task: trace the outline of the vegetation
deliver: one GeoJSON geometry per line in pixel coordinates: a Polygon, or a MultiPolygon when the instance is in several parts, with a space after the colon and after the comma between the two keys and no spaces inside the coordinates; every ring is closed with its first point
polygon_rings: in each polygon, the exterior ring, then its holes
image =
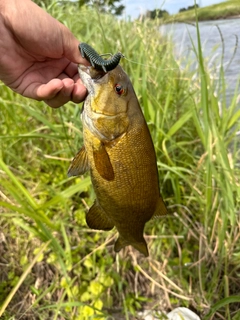
{"type": "Polygon", "coordinates": [[[196,5],[188,6],[186,9],[185,7],[180,9],[179,12],[182,12],[194,9],[195,11],[195,8],[199,8],[199,5],[198,4],[194,4],[196,5]]]}
{"type": "Polygon", "coordinates": [[[168,17],[169,15],[169,13],[165,10],[157,9],[153,9],[155,10],[146,10],[148,11],[144,14],[139,16],[139,19],[143,20],[146,19],[151,19],[155,20],[153,19],[168,17]]]}
{"type": "MultiPolygon", "coordinates": [[[[198,20],[201,21],[211,20],[224,19],[231,17],[236,17],[240,16],[240,4],[239,0],[229,0],[224,2],[206,7],[198,8],[197,12],[198,14],[198,20]]],[[[194,21],[196,20],[196,16],[194,6],[191,10],[183,11],[182,11],[177,14],[169,16],[165,16],[164,18],[164,22],[177,22],[194,21]]]]}
{"type": "Polygon", "coordinates": [[[125,7],[123,4],[119,3],[121,1],[119,0],[78,0],[78,3],[80,7],[81,7],[87,4],[88,5],[96,8],[100,11],[106,13],[110,13],[118,16],[122,14],[125,7]]]}
{"type": "MultiPolygon", "coordinates": [[[[110,13],[118,16],[122,14],[124,9],[125,9],[125,6],[120,3],[119,4],[120,0],[80,0],[76,1],[72,1],[71,6],[75,6],[79,8],[86,5],[95,8],[101,12],[106,13],[110,13]]],[[[52,2],[52,0],[33,0],[35,3],[42,7],[46,7],[50,5],[52,2]]],[[[63,5],[63,6],[67,4],[68,5],[71,0],[68,1],[64,0],[59,0],[57,4],[63,5]]]]}
{"type": "Polygon", "coordinates": [[[67,319],[72,320],[105,319],[131,319],[142,308],[166,311],[178,306],[184,306],[195,310],[204,319],[239,319],[240,299],[240,155],[239,151],[240,111],[237,105],[239,87],[236,83],[236,94],[228,105],[226,101],[223,68],[218,75],[218,83],[213,82],[201,53],[200,40],[197,48],[193,47],[199,66],[197,73],[190,72],[186,66],[183,71],[173,57],[171,44],[161,37],[153,21],[143,21],[125,22],[84,7],[78,12],[73,4],[66,7],[53,4],[47,9],[51,14],[64,23],[82,40],[90,44],[100,53],[122,51],[126,58],[121,63],[130,76],[150,128],[157,154],[161,190],[169,208],[169,216],[160,220],[149,221],[145,229],[150,255],[146,260],[130,247],[116,255],[113,251],[113,240],[116,236],[116,231],[102,232],[91,230],[85,224],[85,211],[93,203],[94,197],[89,176],[67,179],[66,174],[70,160],[82,145],[82,134],[80,116],[81,106],[70,103],[57,110],[49,108],[42,102],[33,101],[17,95],[2,84],[0,86],[0,210],[1,214],[0,227],[0,319],[67,319]]]}

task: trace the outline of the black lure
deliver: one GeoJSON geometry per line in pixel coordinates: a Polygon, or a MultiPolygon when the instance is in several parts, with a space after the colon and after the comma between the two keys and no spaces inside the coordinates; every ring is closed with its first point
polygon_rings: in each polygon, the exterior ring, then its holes
{"type": "Polygon", "coordinates": [[[122,53],[119,52],[112,56],[112,58],[107,60],[103,59],[91,46],[86,43],[80,43],[79,45],[79,49],[81,54],[83,58],[87,59],[95,69],[100,70],[104,70],[102,71],[107,72],[113,70],[119,64],[121,57],[124,57],[122,53]]]}

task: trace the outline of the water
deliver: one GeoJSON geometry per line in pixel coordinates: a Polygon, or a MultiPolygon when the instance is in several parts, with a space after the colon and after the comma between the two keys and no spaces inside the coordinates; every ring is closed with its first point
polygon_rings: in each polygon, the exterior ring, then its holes
{"type": "MultiPolygon", "coordinates": [[[[200,34],[203,54],[207,61],[210,73],[216,80],[216,84],[219,76],[219,69],[222,60],[223,63],[227,88],[227,102],[229,103],[234,94],[238,81],[240,78],[240,19],[225,19],[227,20],[208,21],[199,23],[200,34]]],[[[172,25],[163,25],[160,29],[161,33],[170,37],[174,44],[176,60],[181,61],[182,68],[187,65],[188,61],[192,61],[192,68],[197,67],[197,61],[193,49],[192,40],[197,49],[197,38],[196,27],[190,24],[178,23],[172,25]]],[[[239,97],[240,95],[240,89],[239,91],[239,97]]]]}

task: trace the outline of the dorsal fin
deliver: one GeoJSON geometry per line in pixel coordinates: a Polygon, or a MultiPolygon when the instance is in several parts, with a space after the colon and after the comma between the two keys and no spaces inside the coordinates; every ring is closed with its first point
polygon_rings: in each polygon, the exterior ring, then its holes
{"type": "Polygon", "coordinates": [[[160,196],[158,200],[157,205],[155,211],[153,215],[153,219],[154,218],[160,217],[167,214],[168,212],[167,208],[161,196],[160,196]]]}

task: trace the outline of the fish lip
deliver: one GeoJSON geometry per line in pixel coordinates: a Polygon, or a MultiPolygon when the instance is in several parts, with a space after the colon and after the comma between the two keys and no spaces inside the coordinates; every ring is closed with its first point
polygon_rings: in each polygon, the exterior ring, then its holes
{"type": "Polygon", "coordinates": [[[101,70],[97,70],[91,66],[87,66],[79,64],[78,67],[78,71],[80,78],[82,81],[84,86],[87,88],[89,95],[94,95],[96,89],[95,85],[99,83],[100,84],[101,84],[108,81],[108,78],[107,73],[101,70]]]}
{"type": "Polygon", "coordinates": [[[107,73],[101,70],[97,70],[91,66],[87,66],[79,64],[78,67],[78,69],[79,75],[84,85],[88,88],[89,82],[90,82],[94,81],[95,83],[99,81],[98,80],[103,78],[107,73]]]}

